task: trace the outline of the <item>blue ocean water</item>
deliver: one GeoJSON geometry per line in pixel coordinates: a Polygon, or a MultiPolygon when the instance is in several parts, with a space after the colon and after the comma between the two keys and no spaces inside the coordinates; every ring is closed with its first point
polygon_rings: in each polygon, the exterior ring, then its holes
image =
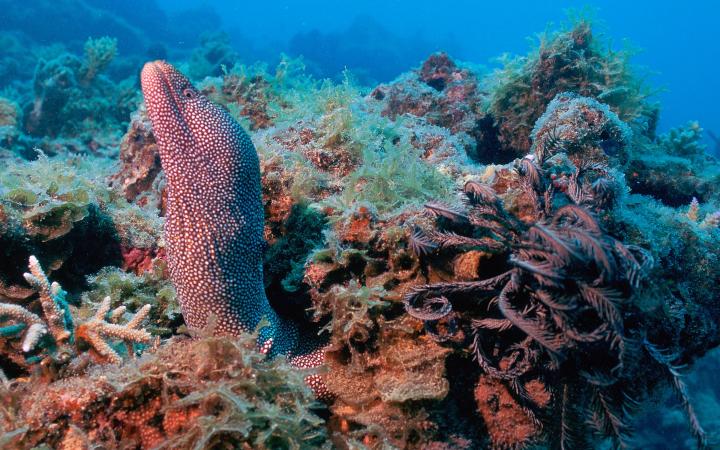
{"type": "Polygon", "coordinates": [[[220,26],[228,31],[235,42],[246,44],[259,56],[272,57],[281,51],[302,53],[314,57],[327,67],[326,75],[343,67],[369,72],[380,81],[388,81],[419,62],[432,52],[442,50],[459,59],[491,66],[494,59],[504,53],[524,55],[537,43],[536,34],[566,21],[569,11],[584,11],[595,21],[596,29],[607,36],[616,48],[628,47],[639,50],[632,62],[648,69],[648,83],[659,90],[657,98],[662,104],[660,131],[695,119],[705,128],[720,136],[720,44],[720,3],[709,0],[692,0],[681,2],[667,0],[541,1],[483,1],[459,0],[446,4],[432,0],[296,1],[252,2],[224,0],[192,1],[159,0],[159,5],[167,11],[181,11],[187,9],[213,9],[217,14],[220,26]],[[318,48],[311,39],[304,47],[298,38],[314,34],[327,37],[328,45],[318,48]],[[340,51],[337,40],[343,40],[344,51],[340,51]]]}

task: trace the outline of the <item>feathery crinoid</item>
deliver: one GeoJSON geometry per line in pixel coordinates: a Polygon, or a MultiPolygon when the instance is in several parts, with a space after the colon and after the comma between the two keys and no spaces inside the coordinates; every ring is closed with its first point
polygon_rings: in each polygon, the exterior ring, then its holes
{"type": "Polygon", "coordinates": [[[540,140],[536,141],[534,149],[534,155],[539,164],[541,164],[551,155],[563,150],[570,142],[562,138],[559,128],[556,126],[549,130],[549,132],[540,140]]]}
{"type": "Polygon", "coordinates": [[[680,375],[680,368],[671,362],[674,358],[662,351],[646,339],[643,339],[642,346],[647,353],[664,371],[666,375],[669,379],[676,394],[681,403],[689,422],[693,436],[696,438],[698,448],[706,448],[708,444],[707,436],[696,415],[688,394],[686,386],[680,375]]]}
{"type": "MultiPolygon", "coordinates": [[[[630,416],[636,405],[629,378],[637,365],[649,362],[638,343],[642,334],[637,325],[626,320],[635,310],[631,299],[653,262],[650,254],[640,247],[624,244],[606,233],[592,212],[572,202],[556,208],[552,206],[533,223],[523,222],[508,212],[490,186],[470,181],[465,187],[468,209],[442,215],[458,224],[458,229],[471,231],[461,234],[450,231],[425,231],[425,248],[431,249],[431,241],[438,247],[482,251],[504,256],[504,267],[490,278],[474,281],[459,281],[418,286],[404,296],[407,311],[433,329],[435,323],[450,315],[465,330],[466,344],[485,375],[504,383],[516,402],[538,429],[535,439],[544,440],[554,448],[589,448],[598,436],[611,438],[617,447],[628,447],[631,435],[630,416]],[[550,401],[540,402],[527,390],[531,382],[541,386],[550,401]]],[[[702,446],[704,436],[673,366],[654,355],[653,359],[665,367],[689,415],[693,432],[702,446]]]]}

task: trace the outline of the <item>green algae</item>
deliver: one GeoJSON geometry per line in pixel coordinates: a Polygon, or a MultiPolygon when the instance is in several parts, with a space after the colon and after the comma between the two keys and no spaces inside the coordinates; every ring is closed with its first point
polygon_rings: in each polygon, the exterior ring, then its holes
{"type": "Polygon", "coordinates": [[[345,210],[353,209],[354,205],[364,203],[370,204],[381,214],[389,214],[396,213],[410,206],[418,206],[431,199],[444,197],[448,195],[454,183],[452,179],[420,159],[416,149],[407,144],[401,145],[388,143],[380,148],[367,148],[363,154],[362,163],[357,170],[349,175],[344,189],[339,198],[345,210]]]}
{"type": "Polygon", "coordinates": [[[642,83],[629,62],[632,53],[626,50],[616,51],[593,34],[590,23],[581,18],[568,29],[539,35],[539,48],[525,57],[507,58],[502,61],[503,67],[494,73],[488,80],[491,92],[488,109],[496,120],[503,145],[519,153],[526,152],[530,145],[529,135],[532,127],[547,105],[558,93],[568,91],[596,99],[608,105],[623,120],[648,133],[654,133],[653,118],[657,107],[647,101],[651,94],[642,83]]]}
{"type": "Polygon", "coordinates": [[[84,45],[84,60],[80,72],[82,78],[84,83],[89,83],[112,62],[117,53],[117,39],[106,36],[95,39],[89,37],[84,45]]]}
{"type": "Polygon", "coordinates": [[[0,173],[0,197],[4,200],[9,217],[18,219],[28,234],[46,242],[62,237],[71,231],[75,224],[87,218],[93,208],[100,209],[110,216],[117,215],[122,237],[129,244],[142,244],[157,239],[161,221],[152,216],[152,209],[148,212],[134,205],[129,204],[116,193],[105,186],[105,179],[115,167],[110,161],[90,159],[86,157],[64,158],[51,158],[41,153],[37,160],[29,162],[7,161],[6,170],[0,173]]]}
{"type": "Polygon", "coordinates": [[[268,360],[254,348],[255,340],[253,334],[234,338],[199,336],[194,340],[176,340],[158,350],[124,366],[96,367],[86,375],[70,377],[56,384],[30,383],[1,386],[3,395],[0,425],[6,444],[18,448],[33,448],[39,445],[58,446],[76,436],[113,446],[121,444],[147,448],[212,448],[229,443],[261,449],[288,448],[300,449],[329,448],[323,420],[310,410],[317,405],[308,387],[304,385],[304,374],[292,368],[282,359],[268,360]],[[120,425],[116,433],[101,433],[102,428],[111,421],[120,425]],[[28,395],[34,398],[30,408],[22,408],[17,400],[28,395]],[[63,395],[64,390],[75,390],[77,394],[70,403],[63,395]],[[141,411],[145,420],[137,421],[135,411],[141,411]],[[77,406],[88,414],[77,414],[77,406]]]}

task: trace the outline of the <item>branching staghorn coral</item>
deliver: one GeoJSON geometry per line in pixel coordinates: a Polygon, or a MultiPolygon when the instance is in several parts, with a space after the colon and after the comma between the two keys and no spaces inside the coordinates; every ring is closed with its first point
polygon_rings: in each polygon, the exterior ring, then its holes
{"type": "Polygon", "coordinates": [[[57,345],[64,345],[72,335],[67,329],[72,327],[72,320],[65,297],[66,293],[57,282],[50,283],[36,257],[31,255],[28,266],[31,273],[25,273],[24,277],[28,283],[38,290],[45,319],[45,323],[37,316],[38,321],[33,322],[28,329],[22,351],[27,352],[34,349],[41,337],[49,332],[57,345]]]}
{"type": "Polygon", "coordinates": [[[700,159],[705,155],[706,145],[702,142],[703,130],[697,121],[691,121],[683,126],[670,129],[668,132],[658,137],[657,142],[668,155],[693,159],[700,159]]]}
{"type": "MultiPolygon", "coordinates": [[[[21,336],[21,344],[18,352],[7,356],[21,366],[29,366],[35,363],[62,365],[68,364],[81,353],[78,342],[86,342],[102,362],[118,363],[123,360],[113,345],[113,341],[121,341],[126,345],[128,355],[132,356],[136,353],[135,344],[146,345],[151,344],[152,336],[140,326],[150,311],[150,305],[143,306],[123,325],[117,324],[127,310],[123,305],[110,312],[110,297],[105,297],[92,318],[83,321],[74,316],[65,298],[66,293],[58,283],[49,281],[36,257],[31,256],[29,260],[29,273],[24,274],[25,280],[38,291],[42,312],[41,316],[20,305],[9,303],[0,303],[0,320],[4,325],[0,330],[0,340],[9,341],[13,338],[21,336]]],[[[14,348],[11,342],[9,348],[14,348]]]]}
{"type": "MultiPolygon", "coordinates": [[[[490,186],[471,181],[465,184],[466,205],[459,208],[436,203],[425,205],[433,214],[444,218],[465,232],[459,234],[453,231],[416,231],[410,245],[421,253],[441,249],[471,249],[506,257],[505,268],[499,274],[477,281],[449,282],[418,286],[405,295],[405,306],[411,315],[425,322],[427,331],[440,340],[452,341],[452,330],[462,329],[469,338],[464,340],[486,377],[501,382],[536,427],[536,432],[512,444],[522,447],[538,440],[548,441],[553,448],[583,448],[591,446],[593,434],[612,438],[617,446],[628,447],[631,434],[629,419],[636,405],[631,379],[639,364],[656,362],[663,367],[680,398],[700,447],[705,447],[705,435],[690,405],[686,391],[675,366],[644,338],[644,329],[627,318],[635,313],[631,297],[654,262],[649,253],[640,247],[624,244],[605,233],[593,214],[579,205],[570,203],[555,209],[552,205],[552,183],[543,196],[545,206],[538,198],[535,222],[525,223],[507,212],[490,186]],[[437,327],[443,321],[451,326],[437,327]]],[[[530,161],[521,176],[526,190],[536,194],[532,185],[541,182],[539,169],[530,161]]]]}
{"type": "Polygon", "coordinates": [[[696,197],[693,198],[688,208],[686,215],[688,219],[694,222],[698,222],[699,219],[700,205],[696,197]]]}
{"type": "Polygon", "coordinates": [[[107,341],[111,339],[123,341],[127,347],[127,354],[134,355],[133,343],[144,344],[149,344],[152,336],[146,331],[138,328],[147,316],[150,310],[150,305],[145,305],[124,325],[116,324],[126,311],[124,304],[110,312],[110,296],[105,297],[95,314],[91,319],[79,325],[76,330],[77,336],[83,338],[103,357],[112,363],[119,363],[123,360],[120,355],[107,341]],[[106,322],[106,315],[110,313],[110,322],[106,322]]]}
{"type": "Polygon", "coordinates": [[[19,330],[26,328],[28,329],[23,340],[22,347],[22,351],[27,352],[34,349],[41,337],[47,333],[47,328],[45,322],[38,316],[19,305],[2,303],[0,306],[0,316],[9,318],[17,323],[17,325],[5,327],[0,331],[0,335],[5,336],[14,334],[19,330]]]}
{"type": "Polygon", "coordinates": [[[700,225],[703,228],[716,228],[720,227],[720,210],[713,213],[707,214],[703,220],[700,225]]]}

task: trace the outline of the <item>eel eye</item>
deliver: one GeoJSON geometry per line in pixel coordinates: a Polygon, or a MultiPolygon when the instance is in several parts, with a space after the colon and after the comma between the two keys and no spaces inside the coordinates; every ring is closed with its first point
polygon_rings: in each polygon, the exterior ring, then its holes
{"type": "Polygon", "coordinates": [[[196,97],[196,93],[193,89],[189,88],[185,88],[182,93],[186,98],[191,99],[196,97]]]}

